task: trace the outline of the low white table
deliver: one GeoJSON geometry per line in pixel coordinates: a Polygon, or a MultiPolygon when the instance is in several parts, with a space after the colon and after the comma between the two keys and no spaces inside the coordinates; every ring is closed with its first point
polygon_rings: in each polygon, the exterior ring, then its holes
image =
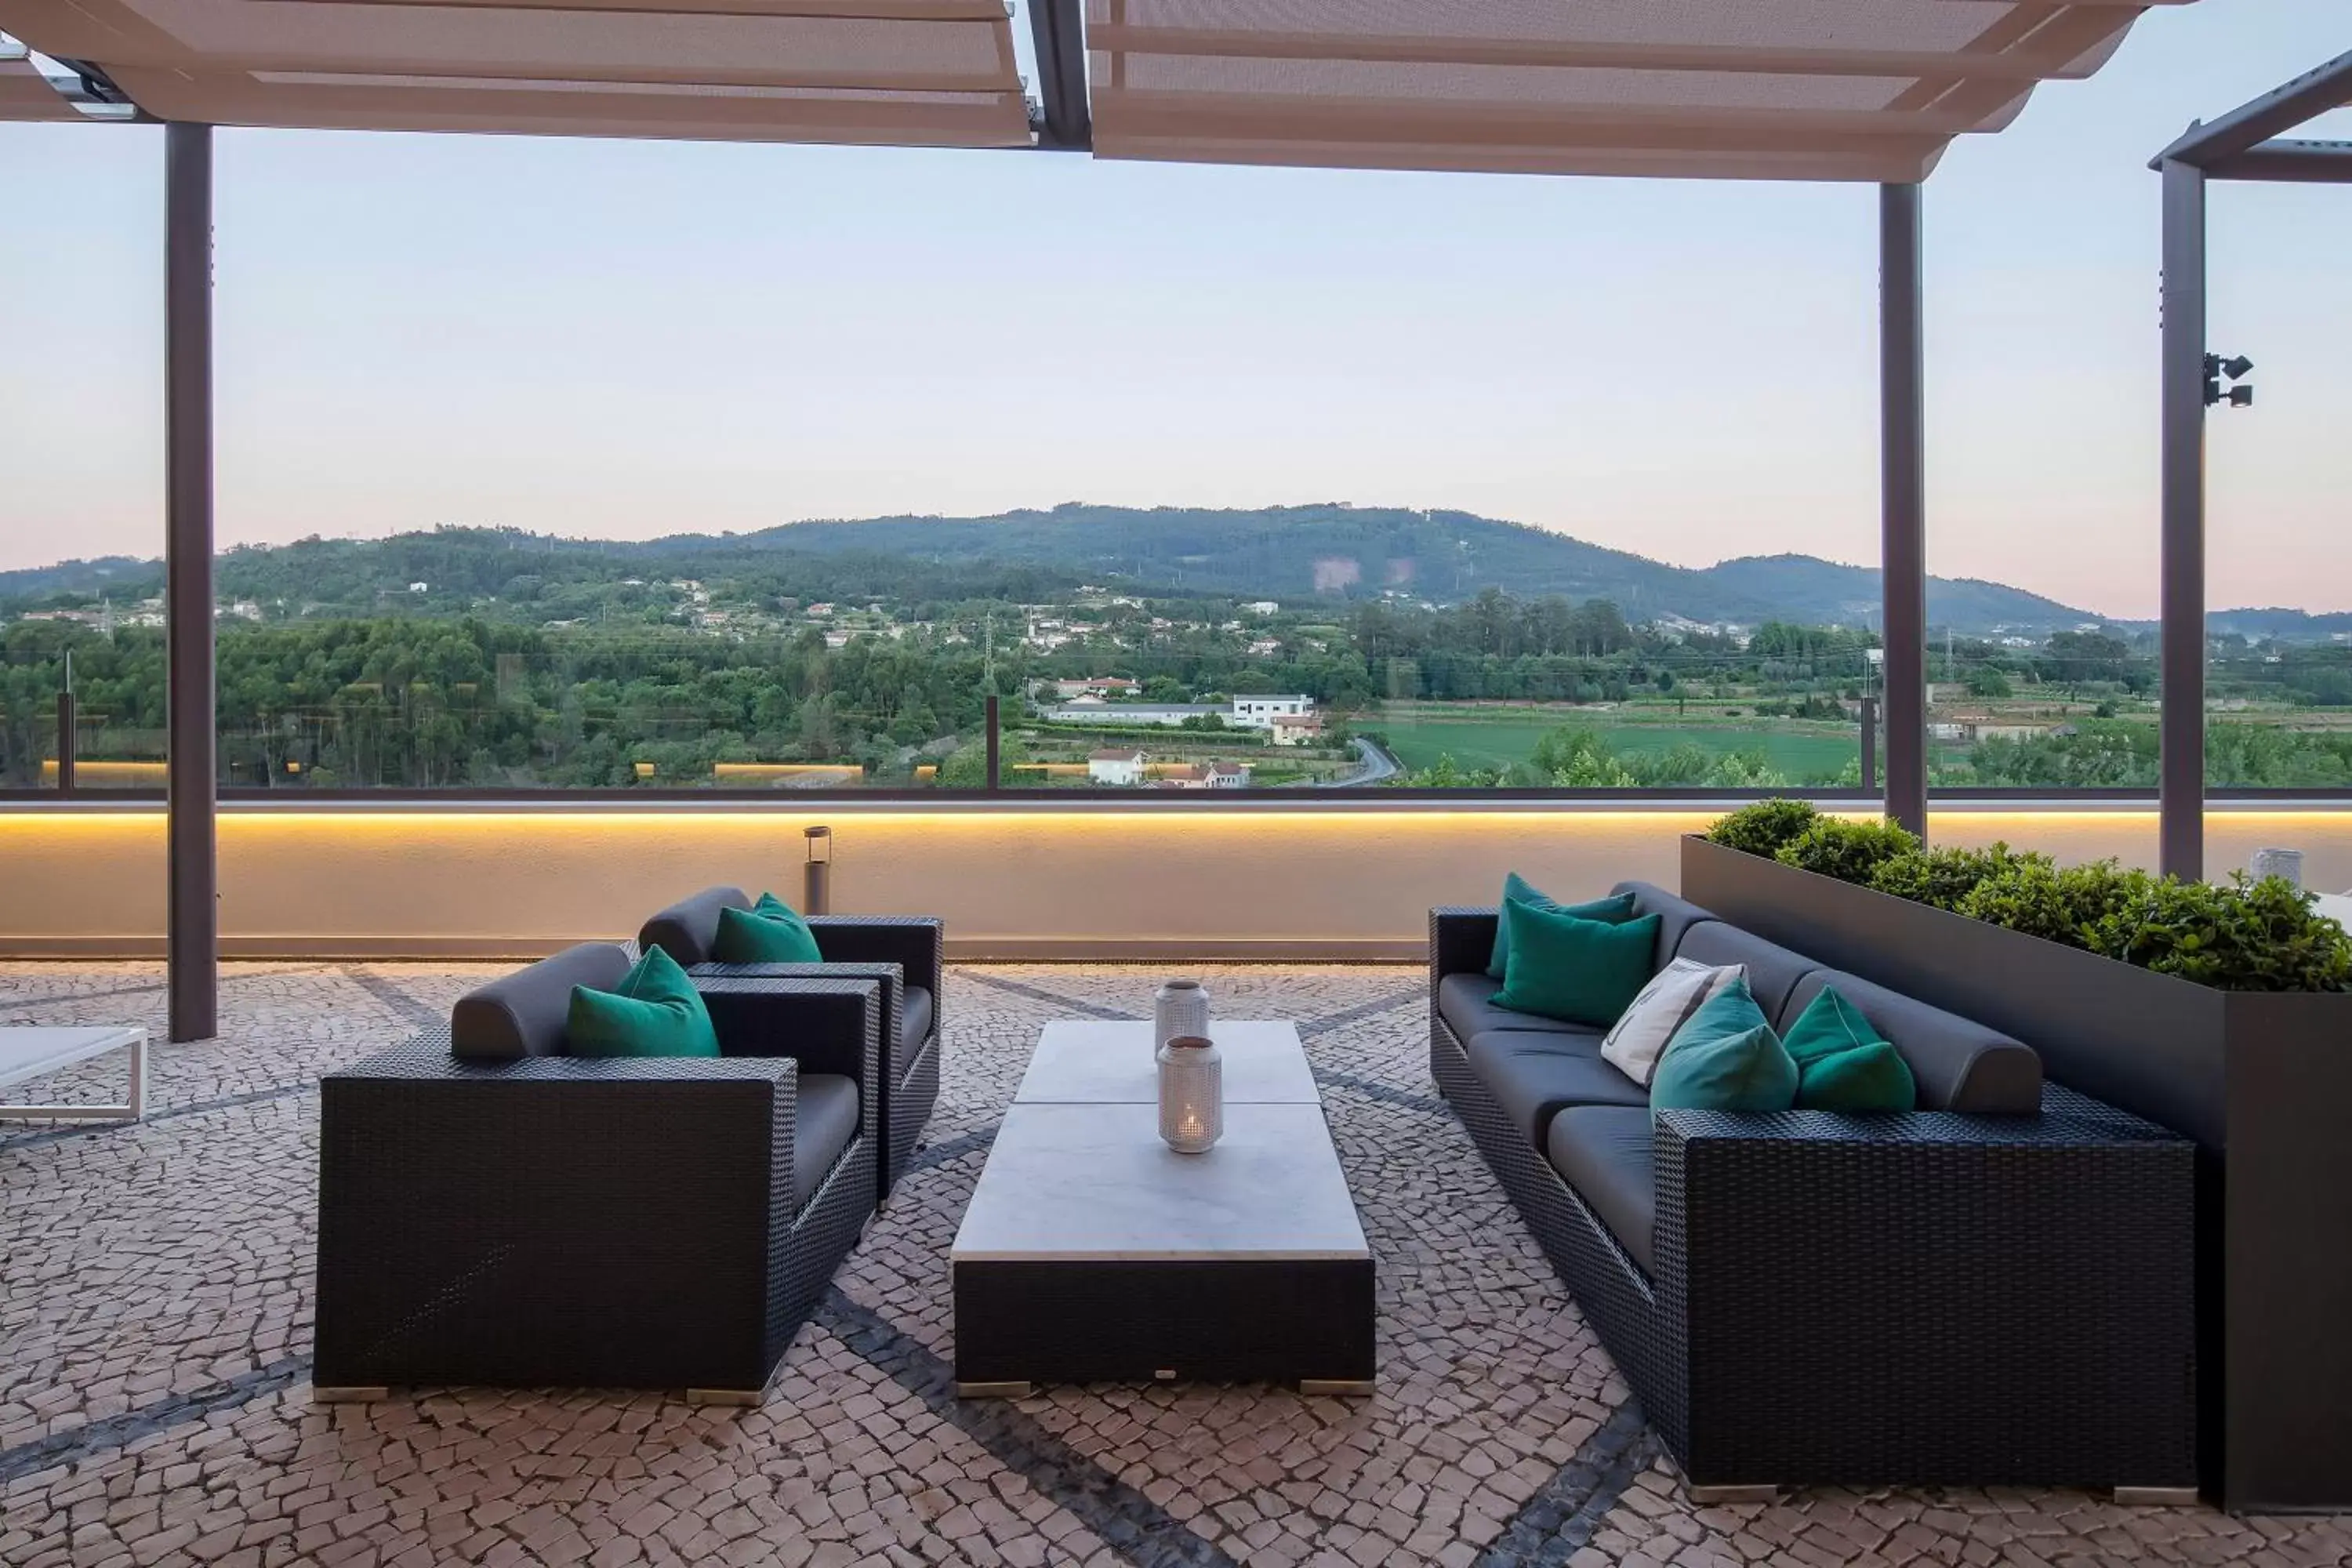
{"type": "Polygon", "coordinates": [[[142,1118],[147,1085],[147,1034],[143,1028],[109,1025],[105,1026],[0,1026],[0,1087],[43,1077],[82,1061],[127,1046],[130,1052],[130,1085],[126,1102],[113,1105],[0,1105],[0,1119],[137,1121],[142,1118]]]}
{"type": "Polygon", "coordinates": [[[1374,1374],[1374,1267],[1296,1028],[1286,1022],[1219,1021],[1211,1030],[1224,1056],[1223,1135],[1205,1154],[1177,1154],[1158,1137],[1156,1073],[1148,1023],[1072,1021],[1048,1025],[994,1142],[951,1248],[959,1394],[1024,1397],[1035,1383],[1180,1380],[1296,1382],[1305,1393],[1370,1394],[1374,1374]]]}

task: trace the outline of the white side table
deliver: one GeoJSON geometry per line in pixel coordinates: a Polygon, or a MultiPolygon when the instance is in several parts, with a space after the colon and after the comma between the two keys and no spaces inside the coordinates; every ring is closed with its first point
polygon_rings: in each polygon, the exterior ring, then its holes
{"type": "Polygon", "coordinates": [[[41,1077],[122,1047],[130,1050],[130,1083],[127,1101],[113,1105],[0,1105],[0,1118],[68,1121],[138,1121],[142,1118],[147,1087],[147,1031],[140,1027],[110,1026],[72,1027],[0,1026],[0,1087],[41,1077]]]}

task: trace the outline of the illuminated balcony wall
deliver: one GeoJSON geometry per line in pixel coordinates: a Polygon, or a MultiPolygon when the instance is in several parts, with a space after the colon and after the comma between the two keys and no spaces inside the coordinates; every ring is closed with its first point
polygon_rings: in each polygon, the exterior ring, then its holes
{"type": "MultiPolygon", "coordinates": [[[[324,809],[226,808],[220,822],[221,932],[230,956],[386,957],[524,956],[583,939],[628,936],[656,906],[717,881],[799,898],[804,825],[824,821],[835,829],[834,908],[840,912],[923,912],[945,918],[956,952],[968,956],[1415,957],[1431,904],[1490,901],[1505,872],[1516,869],[1566,898],[1596,894],[1623,877],[1675,883],[1677,835],[1704,826],[1718,808],[1413,805],[1306,809],[890,807],[881,805],[632,805],[625,808],[355,806],[324,809]]],[[[0,810],[0,955],[155,955],[163,946],[164,829],[160,809],[92,805],[0,810]]],[[[1939,810],[1930,830],[1940,843],[2009,841],[2077,860],[2112,855],[2147,865],[2156,854],[2152,809],[1939,810]]],[[[2219,874],[2270,844],[2305,848],[2311,886],[2352,889],[2352,811],[2216,808],[2208,817],[2209,861],[2219,874]]]]}

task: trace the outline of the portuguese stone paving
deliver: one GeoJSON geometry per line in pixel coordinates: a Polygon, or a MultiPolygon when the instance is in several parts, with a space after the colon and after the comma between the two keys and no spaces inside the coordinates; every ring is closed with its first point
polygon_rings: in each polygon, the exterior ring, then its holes
{"type": "MultiPolygon", "coordinates": [[[[1428,1081],[1421,976],[1402,968],[1205,970],[1222,1012],[1298,1022],[1379,1265],[1381,1378],[1374,1398],[1339,1401],[1258,1387],[1058,1387],[1017,1403],[954,1400],[946,1249],[1040,1025],[1055,1016],[1140,1015],[1158,976],[1135,968],[962,967],[948,978],[945,1089],[924,1150],[755,1410],[692,1408],[674,1397],[572,1391],[423,1391],[373,1405],[312,1406],[307,1385],[318,1074],[394,1042],[494,969],[289,963],[227,967],[218,1039],[155,1048],[152,1119],[133,1128],[0,1123],[0,1564],[1391,1564],[2352,1563],[2352,1518],[2232,1520],[2207,1510],[2125,1510],[2090,1494],[2046,1491],[1809,1492],[1771,1506],[1696,1509],[1684,1498],[1611,1364],[1428,1081]]],[[[0,965],[0,1023],[126,1022],[164,1033],[157,965],[0,965]]],[[[119,1090],[120,1057],[86,1063],[25,1093],[101,1100],[119,1090]]]]}

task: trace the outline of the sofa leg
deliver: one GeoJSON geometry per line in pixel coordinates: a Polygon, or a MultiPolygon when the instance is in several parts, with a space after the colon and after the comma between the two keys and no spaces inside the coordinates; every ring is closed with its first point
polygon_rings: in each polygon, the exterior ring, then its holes
{"type": "Polygon", "coordinates": [[[2116,1506],[2140,1508],[2172,1508],[2199,1506],[2202,1500],[2197,1487],[2136,1487],[2117,1485],[2113,1491],[2113,1500],[2116,1506]]]}
{"type": "Polygon", "coordinates": [[[1778,1501],[1783,1489],[1776,1485],[1720,1485],[1706,1486],[1685,1483],[1685,1491],[1695,1507],[1708,1507],[1749,1504],[1768,1504],[1778,1501]]]}

